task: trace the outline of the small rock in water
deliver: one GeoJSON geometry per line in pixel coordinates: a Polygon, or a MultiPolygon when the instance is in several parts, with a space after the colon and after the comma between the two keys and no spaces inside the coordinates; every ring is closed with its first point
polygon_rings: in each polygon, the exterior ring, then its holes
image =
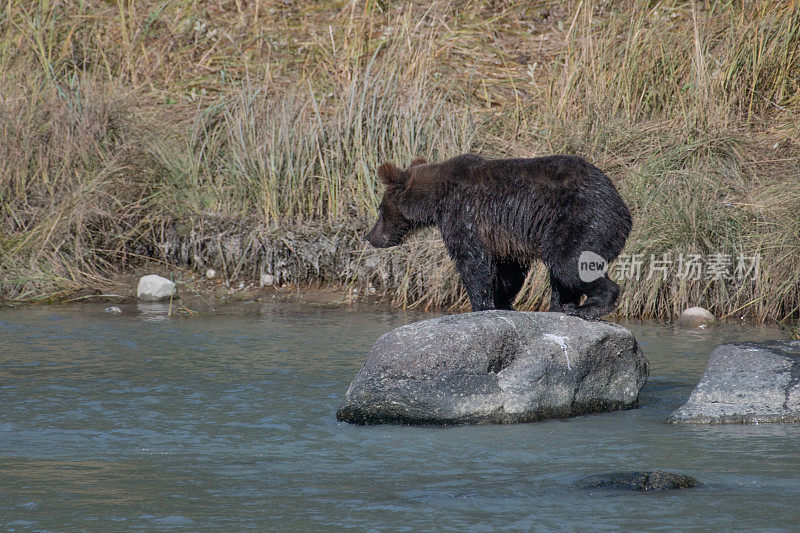
{"type": "Polygon", "coordinates": [[[261,287],[267,286],[271,286],[273,285],[275,281],[275,277],[273,275],[269,274],[263,274],[260,278],[260,283],[261,287]]]}
{"type": "Polygon", "coordinates": [[[584,489],[619,489],[639,491],[653,491],[682,489],[694,487],[700,484],[693,477],[656,470],[658,471],[624,472],[603,474],[588,476],[583,478],[573,485],[573,488],[584,489]]]}
{"type": "Polygon", "coordinates": [[[216,278],[216,271],[213,269],[207,269],[205,275],[206,278],[208,279],[212,279],[216,278]]]}
{"type": "Polygon", "coordinates": [[[123,312],[122,311],[119,307],[113,306],[105,308],[105,312],[113,314],[120,314],[123,312]]]}
{"type": "Polygon", "coordinates": [[[684,405],[671,414],[667,422],[672,423],[720,424],[725,423],[800,423],[800,340],[724,344],[715,349],[699,382],[684,405]]]}
{"type": "Polygon", "coordinates": [[[138,299],[142,301],[155,302],[167,300],[175,294],[175,284],[170,280],[157,275],[148,275],[142,277],[139,281],[137,292],[138,299]]]}
{"type": "Polygon", "coordinates": [[[707,310],[701,307],[691,307],[682,312],[677,321],[678,326],[686,328],[697,328],[702,329],[716,324],[717,320],[715,316],[707,310]]]}

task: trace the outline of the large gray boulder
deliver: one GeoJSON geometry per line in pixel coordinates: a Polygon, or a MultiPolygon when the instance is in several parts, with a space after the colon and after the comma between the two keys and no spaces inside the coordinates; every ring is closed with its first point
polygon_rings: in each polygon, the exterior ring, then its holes
{"type": "Polygon", "coordinates": [[[667,421],[671,423],[703,423],[707,424],[736,423],[800,422],[800,340],[790,341],[772,341],[761,343],[734,343],[721,345],[712,353],[705,371],[686,404],[671,414],[667,421]]]}
{"type": "Polygon", "coordinates": [[[633,336],[626,328],[610,323],[584,320],[560,313],[536,313],[505,311],[483,311],[422,321],[398,328],[381,336],[369,352],[365,364],[353,380],[337,413],[337,420],[360,424],[396,423],[409,424],[442,424],[526,422],[637,407],[639,391],[647,379],[649,367],[633,336]]]}

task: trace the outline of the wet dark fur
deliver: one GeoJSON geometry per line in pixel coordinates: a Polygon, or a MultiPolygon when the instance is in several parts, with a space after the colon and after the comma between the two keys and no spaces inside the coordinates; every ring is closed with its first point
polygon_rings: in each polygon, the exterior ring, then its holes
{"type": "Polygon", "coordinates": [[[398,245],[407,235],[423,226],[436,225],[467,289],[473,310],[510,309],[533,261],[539,259],[548,266],[552,291],[550,309],[592,319],[613,311],[620,287],[606,276],[588,283],[579,279],[578,258],[582,251],[593,251],[610,262],[621,252],[631,228],[630,213],[611,181],[597,168],[579,157],[554,156],[526,159],[488,160],[476,155],[462,155],[441,163],[428,163],[416,159],[405,171],[385,162],[377,172],[387,188],[380,206],[380,217],[366,238],[377,248],[398,245]],[[578,305],[583,294],[588,297],[583,305],[578,305]]]}

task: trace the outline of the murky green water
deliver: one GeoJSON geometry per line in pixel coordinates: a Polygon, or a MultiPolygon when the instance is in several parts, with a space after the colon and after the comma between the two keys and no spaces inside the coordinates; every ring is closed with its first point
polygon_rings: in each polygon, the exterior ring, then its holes
{"type": "Polygon", "coordinates": [[[757,528],[794,529],[800,525],[800,426],[675,427],[661,423],[670,411],[682,404],[702,372],[711,349],[725,341],[782,338],[778,329],[727,326],[704,332],[685,332],[661,325],[630,323],[653,367],[638,410],[533,424],[436,428],[386,426],[360,427],[339,423],[333,417],[341,397],[375,339],[384,331],[427,316],[276,305],[251,305],[210,316],[165,320],[159,308],[124,307],[123,315],[110,315],[95,305],[0,310],[0,530],[110,530],[141,528],[158,530],[257,529],[305,530],[336,529],[489,531],[568,528],[617,530],[757,528]],[[623,470],[664,469],[693,475],[706,484],[702,488],[670,493],[585,492],[571,489],[571,484],[584,475],[623,470]]]}

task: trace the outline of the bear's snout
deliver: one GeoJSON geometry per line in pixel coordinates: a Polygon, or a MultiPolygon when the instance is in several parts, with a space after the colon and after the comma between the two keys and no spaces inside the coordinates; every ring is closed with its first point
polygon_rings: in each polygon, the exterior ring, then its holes
{"type": "Polygon", "coordinates": [[[384,222],[382,216],[376,223],[371,230],[366,236],[365,239],[373,246],[377,248],[382,248],[387,247],[387,237],[383,230],[384,222]]]}
{"type": "Polygon", "coordinates": [[[374,233],[377,233],[373,230],[364,238],[368,243],[377,248],[381,248],[386,247],[386,243],[387,239],[383,234],[379,236],[374,233]]]}

